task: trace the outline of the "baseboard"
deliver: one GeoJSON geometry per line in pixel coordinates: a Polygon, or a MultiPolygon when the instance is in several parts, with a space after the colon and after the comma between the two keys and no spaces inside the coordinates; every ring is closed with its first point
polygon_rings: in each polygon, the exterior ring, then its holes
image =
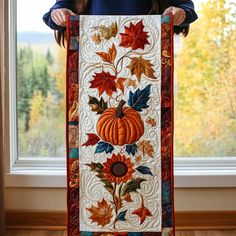
{"type": "Polygon", "coordinates": [[[6,210],[5,218],[6,224],[6,229],[22,229],[26,230],[27,229],[48,230],[66,230],[66,212],[62,211],[34,211],[14,210],[6,210]]]}
{"type": "Polygon", "coordinates": [[[176,230],[180,231],[189,230],[232,230],[236,229],[236,211],[176,211],[175,216],[176,230]]]}
{"type": "MultiPolygon", "coordinates": [[[[176,231],[191,230],[231,230],[236,229],[236,211],[180,211],[175,213],[176,231]]],[[[50,230],[66,230],[66,213],[61,211],[59,212],[47,212],[49,211],[34,212],[15,210],[6,210],[6,229],[27,229],[50,230]]]]}

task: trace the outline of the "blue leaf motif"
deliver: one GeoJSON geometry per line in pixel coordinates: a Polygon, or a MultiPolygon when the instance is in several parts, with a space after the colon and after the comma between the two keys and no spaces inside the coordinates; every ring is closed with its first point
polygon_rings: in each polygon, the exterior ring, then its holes
{"type": "Polygon", "coordinates": [[[114,149],[114,148],[111,144],[104,142],[100,141],[102,142],[98,142],[95,152],[96,153],[100,153],[105,152],[106,154],[111,153],[114,149]]]}
{"type": "Polygon", "coordinates": [[[126,145],[126,149],[125,147],[126,152],[130,155],[131,154],[134,156],[137,151],[138,147],[136,143],[130,145],[126,145]]]}
{"type": "Polygon", "coordinates": [[[143,174],[146,174],[154,176],[153,175],[151,171],[149,167],[145,166],[140,166],[136,168],[136,170],[143,174]]]}
{"type": "Polygon", "coordinates": [[[149,107],[149,105],[147,105],[147,103],[150,97],[149,98],[150,93],[150,89],[151,85],[149,83],[143,90],[137,89],[134,93],[130,91],[129,95],[128,104],[131,107],[137,111],[141,112],[142,110],[149,107]]]}
{"type": "Polygon", "coordinates": [[[120,212],[117,217],[116,220],[117,221],[126,221],[125,215],[126,215],[127,210],[120,212]]]}

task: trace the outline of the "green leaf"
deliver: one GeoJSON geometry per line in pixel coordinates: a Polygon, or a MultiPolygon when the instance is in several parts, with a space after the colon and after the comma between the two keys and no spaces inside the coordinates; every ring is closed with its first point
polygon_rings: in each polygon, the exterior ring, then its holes
{"type": "Polygon", "coordinates": [[[130,181],[122,188],[122,193],[121,191],[122,196],[126,195],[128,193],[133,192],[137,192],[136,190],[141,188],[140,186],[143,181],[146,181],[146,179],[141,178],[138,178],[134,179],[130,181]]]}
{"type": "Polygon", "coordinates": [[[97,163],[91,162],[91,164],[85,164],[91,168],[91,171],[100,172],[101,172],[102,168],[103,170],[103,165],[101,163],[97,163]]]}
{"type": "Polygon", "coordinates": [[[107,102],[104,101],[102,97],[99,102],[98,99],[94,97],[90,96],[89,97],[89,104],[92,109],[92,111],[97,112],[97,114],[102,114],[105,109],[107,109],[108,105],[107,107],[107,102]]]}

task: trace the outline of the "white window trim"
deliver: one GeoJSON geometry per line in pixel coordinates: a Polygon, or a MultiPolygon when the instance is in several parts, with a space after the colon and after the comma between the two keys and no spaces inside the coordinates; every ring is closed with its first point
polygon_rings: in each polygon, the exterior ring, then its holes
{"type": "MultiPolygon", "coordinates": [[[[9,38],[9,47],[5,49],[3,43],[1,46],[1,52],[5,52],[5,62],[6,62],[9,54],[9,63],[10,67],[8,76],[9,80],[9,87],[4,89],[8,91],[9,88],[9,114],[4,116],[9,119],[10,130],[5,129],[5,132],[10,132],[4,135],[6,137],[11,137],[6,142],[6,146],[8,149],[5,153],[9,153],[10,158],[6,160],[6,175],[5,179],[7,187],[39,187],[62,188],[66,188],[66,171],[65,162],[67,161],[60,158],[22,158],[19,160],[16,159],[17,155],[17,146],[16,101],[16,51],[16,38],[15,34],[16,30],[16,14],[12,14],[16,11],[15,0],[8,0],[10,12],[9,17],[10,31],[8,32],[9,38]]],[[[206,157],[182,158],[178,157],[174,159],[174,187],[179,188],[208,187],[236,187],[236,157],[212,157],[210,158],[206,157]]],[[[0,14],[4,13],[4,8],[0,9],[0,14]]],[[[3,67],[7,67],[4,63],[3,67]]],[[[4,1],[6,5],[7,0],[4,1]]]]}

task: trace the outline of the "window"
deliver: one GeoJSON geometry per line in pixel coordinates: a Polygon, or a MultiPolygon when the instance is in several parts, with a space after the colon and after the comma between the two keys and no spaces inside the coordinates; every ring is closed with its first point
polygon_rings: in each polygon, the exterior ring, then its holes
{"type": "Polygon", "coordinates": [[[53,35],[53,31],[44,24],[42,17],[54,3],[52,0],[35,1],[21,0],[16,0],[17,18],[17,25],[16,76],[16,107],[17,109],[18,159],[25,158],[43,158],[48,157],[52,158],[57,157],[65,158],[65,90],[65,50],[59,48],[56,44],[53,35]],[[26,8],[30,9],[26,15],[25,12],[26,8]]]}
{"type": "Polygon", "coordinates": [[[235,5],[234,1],[215,1],[209,0],[199,4],[199,19],[192,25],[189,36],[182,40],[182,46],[176,57],[175,64],[176,80],[175,119],[175,152],[177,157],[236,157],[236,56],[236,49],[235,45],[236,35],[235,5]]]}
{"type": "Polygon", "coordinates": [[[54,2],[53,0],[32,1],[24,0],[10,0],[8,5],[9,15],[9,21],[8,25],[9,29],[9,50],[5,49],[4,51],[9,54],[9,105],[10,131],[10,163],[8,167],[9,171],[6,180],[8,186],[23,186],[28,184],[26,173],[32,175],[32,180],[36,180],[39,175],[46,180],[37,185],[33,182],[29,184],[36,186],[44,186],[46,185],[65,186],[65,138],[65,89],[66,85],[65,76],[65,50],[58,47],[54,41],[53,31],[48,28],[44,23],[42,19],[43,14],[47,12],[54,2]],[[58,183],[48,180],[52,175],[56,176],[58,183]],[[26,14],[24,9],[30,9],[26,14]],[[16,177],[19,181],[15,181],[16,177]]]}
{"type": "MultiPolygon", "coordinates": [[[[235,90],[236,52],[235,43],[235,18],[229,16],[236,6],[227,2],[227,7],[232,7],[225,18],[225,11],[221,11],[224,1],[217,2],[212,0],[203,3],[205,7],[199,14],[199,20],[192,25],[190,35],[182,41],[181,49],[176,56],[175,69],[177,81],[176,85],[175,108],[175,152],[178,157],[175,160],[175,187],[233,187],[236,183],[235,133],[236,129],[234,110],[236,105],[235,90]],[[206,17],[204,9],[210,14],[206,17]]],[[[65,52],[58,49],[53,40],[53,33],[41,20],[42,16],[55,1],[51,0],[34,1],[20,0],[3,1],[9,4],[10,18],[9,22],[10,36],[9,46],[10,50],[2,48],[9,56],[10,63],[9,78],[10,85],[9,90],[10,118],[10,141],[11,161],[6,179],[7,186],[66,187],[65,176],[65,125],[63,112],[65,87],[64,64],[65,52]],[[33,16],[27,15],[26,24],[23,22],[21,12],[25,12],[25,8],[30,9],[33,16]],[[41,25],[37,30],[35,22],[31,27],[27,21],[33,21],[34,13],[41,25]],[[42,42],[38,42],[44,38],[47,42],[51,41],[50,46],[42,42]],[[61,130],[58,138],[55,132],[60,126],[61,130]],[[42,32],[28,33],[33,30],[42,32]],[[30,37],[32,41],[24,41],[30,37]]]]}

